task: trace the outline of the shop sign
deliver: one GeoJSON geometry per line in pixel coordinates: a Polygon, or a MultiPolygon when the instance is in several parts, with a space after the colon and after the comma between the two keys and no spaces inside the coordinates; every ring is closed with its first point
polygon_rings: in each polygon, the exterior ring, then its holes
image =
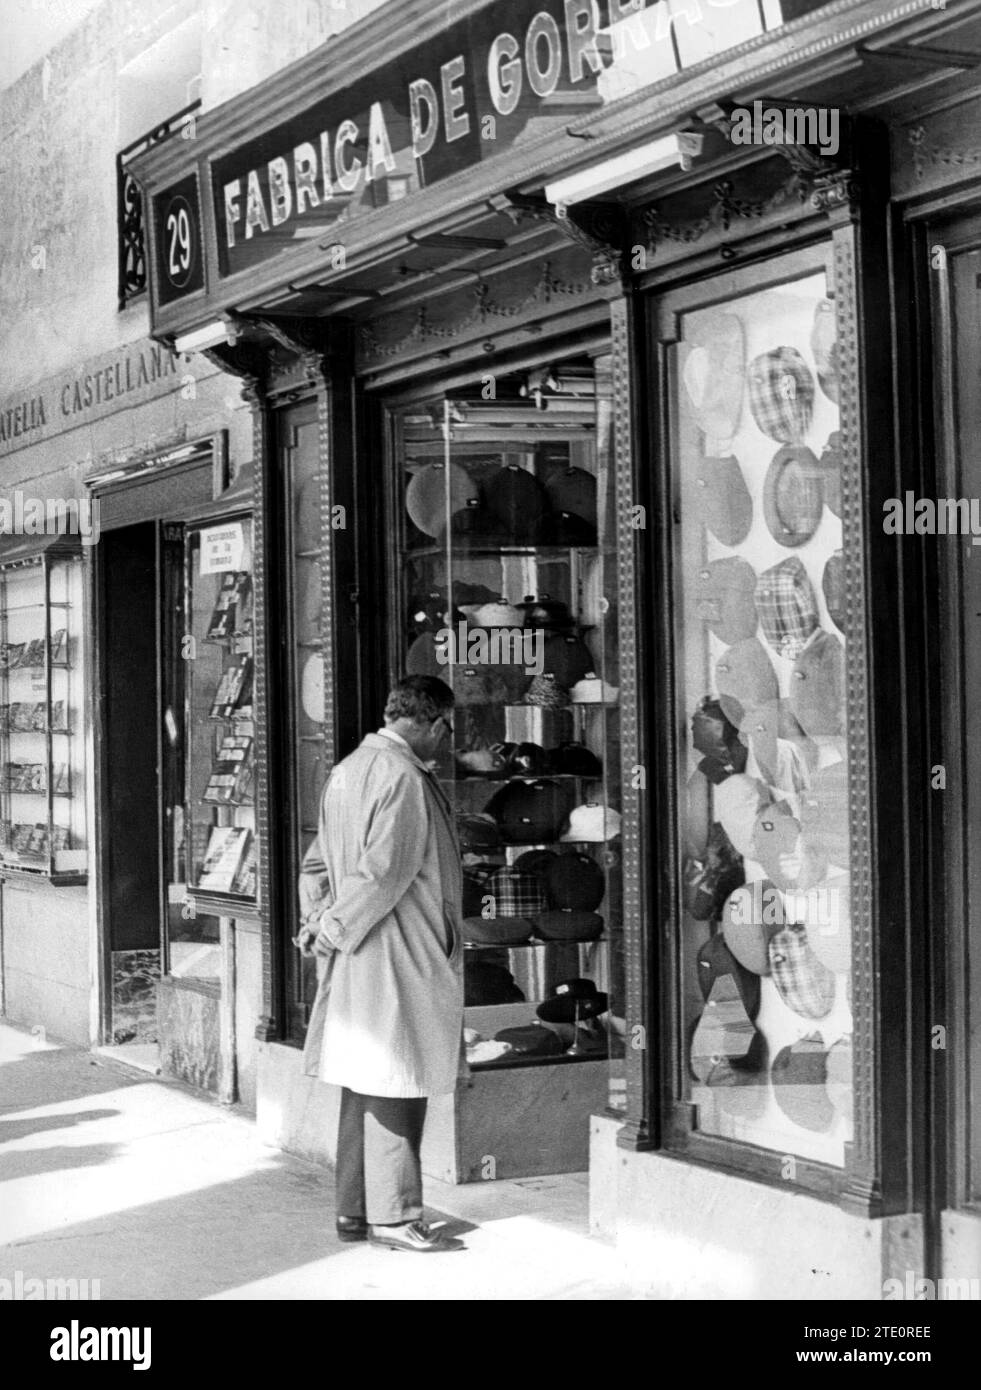
{"type": "MultiPolygon", "coordinates": [[[[242,271],[306,239],[335,235],[342,244],[345,224],[357,215],[401,199],[521,143],[530,143],[573,124],[584,116],[817,8],[826,0],[498,0],[286,122],[212,162],[219,271],[224,276],[242,271]]],[[[170,276],[166,290],[168,300],[190,292],[170,276]]],[[[173,188],[155,200],[158,229],[173,188]]],[[[158,266],[167,250],[158,244],[158,266]]]]}
{"type": "Polygon", "coordinates": [[[88,362],[83,368],[62,373],[0,403],[0,455],[11,453],[62,432],[89,423],[120,408],[136,404],[178,389],[182,381],[180,358],[158,343],[145,339],[88,362]]]}

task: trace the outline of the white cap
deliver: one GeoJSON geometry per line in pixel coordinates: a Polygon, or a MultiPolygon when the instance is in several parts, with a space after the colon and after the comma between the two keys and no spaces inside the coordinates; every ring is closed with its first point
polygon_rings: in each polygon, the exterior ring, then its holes
{"type": "Polygon", "coordinates": [[[570,814],[568,831],[560,837],[562,842],[604,842],[616,837],[621,831],[622,818],[619,812],[598,803],[586,803],[575,808],[570,814]]]}

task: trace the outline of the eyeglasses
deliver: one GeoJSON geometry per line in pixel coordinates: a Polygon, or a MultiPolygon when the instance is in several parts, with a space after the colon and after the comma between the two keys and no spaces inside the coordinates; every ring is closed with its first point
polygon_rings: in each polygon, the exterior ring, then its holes
{"type": "Polygon", "coordinates": [[[442,715],[432,722],[432,726],[434,730],[442,723],[445,727],[448,734],[452,736],[453,730],[453,726],[452,719],[446,715],[442,715]]]}

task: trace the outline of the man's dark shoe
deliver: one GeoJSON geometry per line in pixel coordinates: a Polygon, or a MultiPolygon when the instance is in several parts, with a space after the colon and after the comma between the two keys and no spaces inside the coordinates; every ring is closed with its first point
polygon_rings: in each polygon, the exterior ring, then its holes
{"type": "Polygon", "coordinates": [[[398,1225],[372,1225],[369,1229],[369,1243],[399,1250],[415,1251],[421,1253],[428,1253],[453,1248],[446,1245],[441,1231],[434,1231],[421,1221],[415,1221],[398,1225]]]}
{"type": "Polygon", "coordinates": [[[368,1239],[368,1226],[364,1217],[337,1216],[336,1221],[336,1232],[339,1239],[345,1242],[354,1242],[368,1239]]]}

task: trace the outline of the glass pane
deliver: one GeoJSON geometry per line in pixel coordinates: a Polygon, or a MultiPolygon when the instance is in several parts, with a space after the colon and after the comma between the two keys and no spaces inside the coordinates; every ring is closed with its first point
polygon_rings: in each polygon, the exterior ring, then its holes
{"type": "MultiPolygon", "coordinates": [[[[599,449],[597,375],[589,361],[570,361],[524,376],[496,380],[494,400],[456,398],[410,409],[397,420],[403,621],[394,668],[442,677],[455,690],[454,739],[438,770],[456,810],[465,870],[464,924],[468,1060],[474,1068],[622,1058],[622,985],[611,977],[610,947],[621,931],[616,667],[609,606],[608,443],[599,449]]],[[[606,1103],[606,1078],[602,1078],[596,1104],[606,1103]]]]}
{"type": "Polygon", "coordinates": [[[673,459],[680,496],[680,586],[677,615],[679,717],[684,718],[680,780],[684,1049],[687,1091],[701,1131],[839,1165],[852,1127],[848,823],[838,392],[833,292],[822,272],[682,316],[681,340],[673,354],[673,459]]]}

